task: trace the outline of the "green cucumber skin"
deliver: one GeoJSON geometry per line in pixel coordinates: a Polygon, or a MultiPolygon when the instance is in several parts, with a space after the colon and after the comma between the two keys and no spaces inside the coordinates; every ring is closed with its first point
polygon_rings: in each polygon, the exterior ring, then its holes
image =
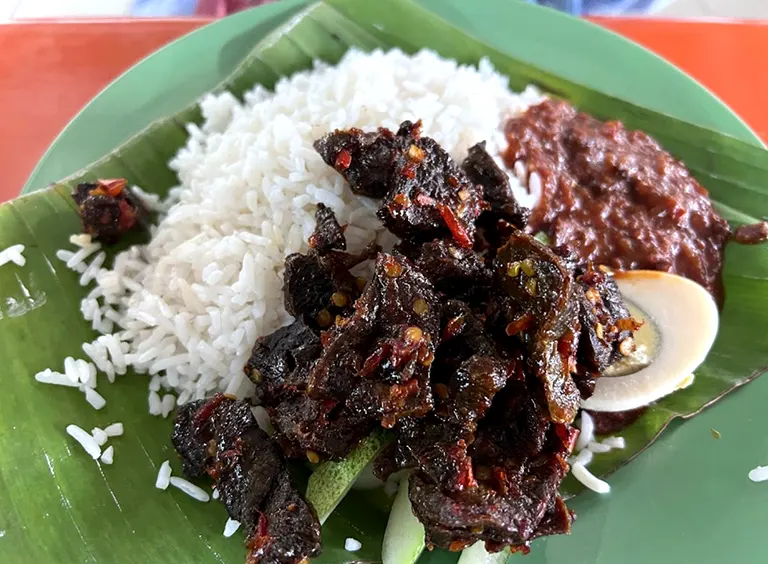
{"type": "Polygon", "coordinates": [[[359,475],[369,462],[371,462],[392,439],[391,434],[381,430],[377,430],[361,442],[343,461],[328,461],[318,465],[309,478],[306,493],[306,498],[315,509],[322,525],[349,491],[359,475]]]}
{"type": "Polygon", "coordinates": [[[408,480],[405,476],[401,481],[394,501],[385,532],[382,549],[382,564],[415,564],[425,548],[425,529],[413,513],[408,493],[408,480]]]}
{"type": "Polygon", "coordinates": [[[506,564],[509,554],[508,548],[496,553],[488,553],[485,549],[483,542],[477,542],[468,548],[463,550],[457,564],[506,564]]]}

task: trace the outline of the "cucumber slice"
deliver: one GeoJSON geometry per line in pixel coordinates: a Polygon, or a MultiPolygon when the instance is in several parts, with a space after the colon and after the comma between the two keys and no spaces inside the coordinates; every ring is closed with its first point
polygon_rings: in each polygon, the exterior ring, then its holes
{"type": "Polygon", "coordinates": [[[505,564],[509,555],[508,548],[496,553],[488,553],[485,549],[483,542],[477,542],[468,548],[463,550],[457,564],[505,564]]]}
{"type": "Polygon", "coordinates": [[[321,525],[325,521],[348,492],[360,474],[365,468],[391,440],[391,435],[382,430],[377,430],[365,439],[343,461],[329,461],[318,465],[309,478],[306,493],[306,498],[314,507],[321,525]]]}
{"type": "Polygon", "coordinates": [[[384,536],[382,551],[382,564],[415,564],[425,547],[425,529],[413,513],[408,493],[408,480],[405,476],[401,481],[389,517],[384,536]]]}

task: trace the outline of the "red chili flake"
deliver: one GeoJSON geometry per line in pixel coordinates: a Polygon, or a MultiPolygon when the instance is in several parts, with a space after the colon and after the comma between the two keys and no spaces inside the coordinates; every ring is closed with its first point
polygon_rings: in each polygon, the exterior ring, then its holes
{"type": "Polygon", "coordinates": [[[473,542],[471,541],[458,541],[458,540],[450,543],[448,550],[452,552],[458,552],[463,550],[473,542]]]}
{"type": "Polygon", "coordinates": [[[477,486],[477,482],[474,478],[471,459],[467,459],[461,469],[457,481],[457,485],[460,492],[477,486]]]}
{"type": "Polygon", "coordinates": [[[313,233],[308,239],[308,244],[311,248],[315,248],[317,245],[317,238],[316,234],[313,233]]]}
{"type": "Polygon", "coordinates": [[[334,167],[338,170],[345,170],[349,168],[351,164],[352,160],[351,155],[348,150],[344,149],[337,155],[334,163],[334,167]]]}
{"type": "Polygon", "coordinates": [[[268,520],[265,514],[260,514],[257,526],[258,536],[266,536],[268,531],[268,520]]]}
{"type": "Polygon", "coordinates": [[[461,333],[464,327],[465,323],[465,317],[461,315],[451,319],[446,325],[445,329],[443,331],[442,339],[443,341],[452,339],[460,333],[461,333]]]}
{"type": "Polygon", "coordinates": [[[529,544],[527,543],[523,543],[525,544],[517,545],[511,545],[509,548],[511,553],[514,553],[519,552],[524,555],[525,555],[529,554],[531,549],[529,544]]]}
{"type": "Polygon", "coordinates": [[[108,195],[112,197],[116,197],[120,195],[125,187],[127,183],[126,179],[105,179],[98,181],[99,187],[108,195]]]}
{"type": "Polygon", "coordinates": [[[506,328],[506,334],[511,337],[517,334],[530,328],[533,321],[533,316],[529,313],[531,312],[527,312],[518,319],[514,321],[509,323],[506,328]]]}
{"type": "Polygon", "coordinates": [[[391,351],[391,346],[387,345],[383,345],[378,348],[366,359],[360,372],[361,376],[365,377],[375,372],[384,359],[391,351]]]}
{"type": "Polygon", "coordinates": [[[410,179],[415,178],[416,169],[412,162],[408,162],[403,168],[401,173],[403,177],[410,179]]]}
{"type": "Polygon", "coordinates": [[[447,178],[447,183],[452,187],[457,187],[459,184],[458,180],[455,176],[451,175],[450,174],[447,178]]]}
{"type": "Polygon", "coordinates": [[[419,390],[419,386],[418,381],[414,378],[413,378],[401,385],[397,384],[393,384],[390,389],[390,398],[394,400],[399,400],[413,396],[417,394],[419,390]]]}
{"type": "Polygon", "coordinates": [[[126,200],[122,200],[119,202],[120,214],[118,220],[118,227],[122,232],[126,232],[135,226],[137,221],[137,216],[135,208],[126,200]]]}
{"type": "Polygon", "coordinates": [[[448,206],[439,202],[436,204],[441,216],[459,245],[465,248],[472,248],[473,242],[464,225],[455,215],[452,209],[448,206]]]}
{"type": "Polygon", "coordinates": [[[198,409],[194,417],[194,424],[197,428],[208,420],[214,411],[222,402],[227,400],[223,393],[218,393],[210,400],[198,409]]]}
{"type": "Polygon", "coordinates": [[[555,423],[553,425],[556,434],[569,453],[573,452],[577,439],[580,433],[578,429],[567,424],[555,423]]]}
{"type": "Polygon", "coordinates": [[[498,467],[494,467],[493,472],[494,478],[496,482],[496,489],[500,495],[506,496],[508,492],[507,474],[502,468],[498,467]]]}

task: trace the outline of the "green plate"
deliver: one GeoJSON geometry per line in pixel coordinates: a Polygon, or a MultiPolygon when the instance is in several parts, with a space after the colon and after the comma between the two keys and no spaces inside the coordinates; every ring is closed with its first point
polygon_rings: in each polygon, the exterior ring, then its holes
{"type": "MultiPolygon", "coordinates": [[[[768,379],[763,378],[726,398],[716,406],[683,425],[675,421],[656,444],[610,478],[613,491],[607,496],[583,494],[571,503],[579,516],[572,535],[538,541],[525,562],[628,564],[649,562],[764,562],[768,549],[768,536],[762,532],[768,520],[768,488],[751,483],[746,473],[756,465],[768,463],[768,434],[764,433],[768,379]],[[720,440],[713,439],[712,428],[721,432],[720,440]]],[[[654,109],[755,142],[760,142],[745,124],[704,88],[670,65],[640,47],[588,23],[524,3],[507,0],[419,0],[423,5],[470,33],[511,54],[579,82],[654,109]]],[[[43,187],[90,163],[157,118],[174,112],[220,82],[263,35],[304,6],[303,0],[287,0],[224,19],[171,44],[127,72],[90,103],[60,135],[34,171],[23,192],[43,187]]],[[[55,549],[68,543],[56,535],[61,529],[73,533],[80,517],[92,518],[100,508],[86,506],[90,487],[104,489],[104,484],[83,484],[80,489],[60,490],[62,504],[69,507],[70,524],[47,523],[44,508],[40,508],[40,521],[25,524],[47,548],[29,550],[51,562],[70,562],[55,549]]],[[[121,530],[119,522],[105,523],[105,535],[130,535],[136,539],[136,562],[174,561],[188,553],[175,539],[174,530],[160,530],[151,523],[139,530],[121,530]]],[[[198,562],[240,562],[238,546],[221,553],[209,541],[221,532],[206,530],[194,512],[214,509],[184,504],[200,548],[198,562]]],[[[144,496],[153,495],[152,483],[127,483],[113,496],[134,509],[144,496]]],[[[3,529],[3,511],[0,507],[0,562],[28,562],[15,543],[11,554],[4,545],[12,535],[3,529]]],[[[41,474],[40,480],[55,480],[57,464],[68,465],[68,460],[49,460],[50,474],[41,474]]],[[[54,429],[34,449],[65,440],[54,429]]],[[[12,440],[13,429],[1,428],[0,441],[12,440]]],[[[109,562],[85,550],[86,562],[109,562]]],[[[452,558],[432,555],[429,562],[452,562],[452,558]]],[[[168,440],[164,437],[140,438],[154,444],[168,440]]],[[[0,467],[4,471],[24,471],[20,455],[18,468],[0,467]]],[[[168,516],[174,515],[174,502],[169,499],[168,516]]],[[[73,311],[62,306],[62,320],[73,311]]],[[[131,462],[121,459],[118,445],[116,464],[131,462]]],[[[132,401],[141,401],[141,394],[131,393],[132,401]]]]}

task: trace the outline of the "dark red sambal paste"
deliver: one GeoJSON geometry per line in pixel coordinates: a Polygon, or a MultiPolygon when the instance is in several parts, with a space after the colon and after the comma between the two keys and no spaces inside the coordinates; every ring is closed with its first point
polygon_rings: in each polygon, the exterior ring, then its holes
{"type": "MultiPolygon", "coordinates": [[[[647,134],[627,129],[618,121],[602,122],[561,100],[546,100],[506,123],[506,135],[509,145],[504,159],[511,169],[516,161],[524,161],[530,173],[537,172],[541,180],[542,195],[529,220],[528,228],[533,232],[543,231],[553,239],[553,244],[566,246],[581,259],[617,269],[648,269],[670,272],[692,279],[707,289],[722,303],[723,291],[721,275],[724,257],[724,246],[732,235],[728,223],[716,213],[706,191],[679,160],[675,159],[647,134]]],[[[768,239],[768,224],[758,224],[738,231],[737,242],[757,243],[768,239]]]]}

